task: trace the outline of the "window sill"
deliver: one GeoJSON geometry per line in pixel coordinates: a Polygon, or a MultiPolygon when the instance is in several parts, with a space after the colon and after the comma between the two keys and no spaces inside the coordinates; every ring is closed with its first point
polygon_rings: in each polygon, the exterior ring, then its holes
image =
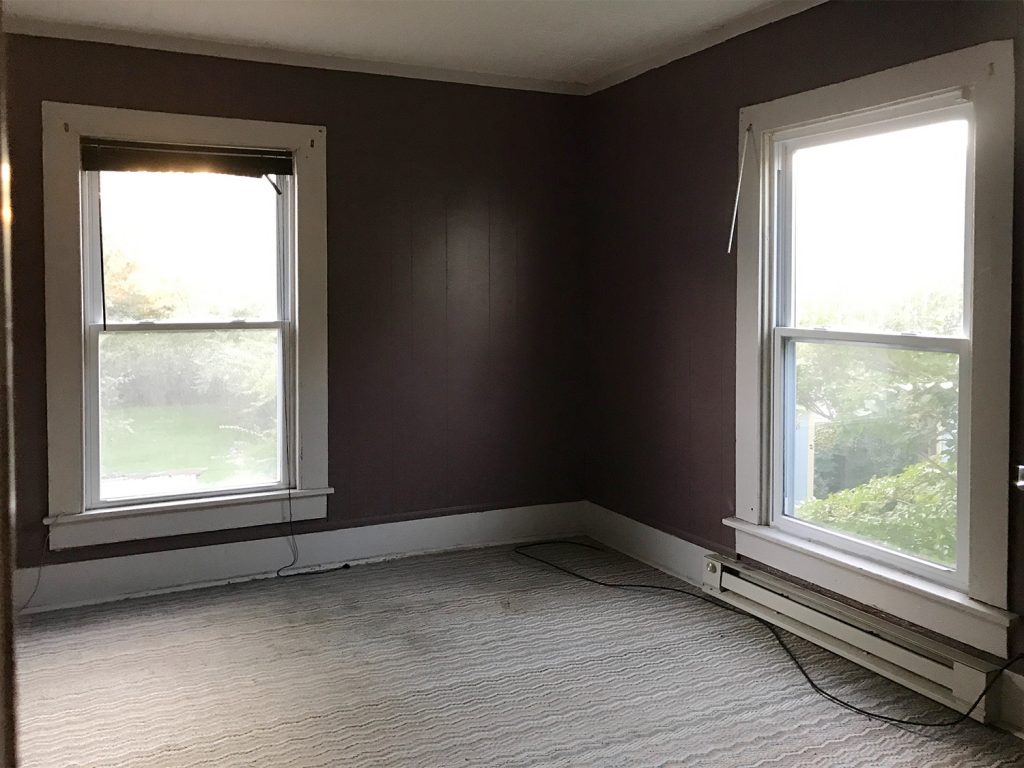
{"type": "Polygon", "coordinates": [[[974,599],[963,593],[887,566],[782,532],[774,528],[758,525],[734,517],[723,520],[726,525],[735,529],[737,553],[811,583],[968,645],[1005,658],[1007,654],[1009,629],[1017,617],[1009,612],[974,599]]]}
{"type": "Polygon", "coordinates": [[[285,522],[326,518],[326,497],[334,492],[331,487],[288,491],[280,490],[146,504],[136,504],[45,518],[44,523],[49,526],[49,546],[52,551],[101,544],[272,524],[285,522]]]}

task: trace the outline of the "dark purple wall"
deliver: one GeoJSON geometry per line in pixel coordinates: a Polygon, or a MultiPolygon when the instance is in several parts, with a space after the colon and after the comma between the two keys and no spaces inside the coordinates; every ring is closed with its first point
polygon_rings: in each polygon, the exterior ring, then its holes
{"type": "MultiPolygon", "coordinates": [[[[580,148],[582,101],[569,97],[282,66],[13,35],[10,40],[10,112],[14,221],[14,293],[19,565],[37,563],[47,506],[44,296],[40,101],[49,100],[140,109],[327,125],[328,135],[330,483],[336,488],[326,521],[295,526],[300,532],[464,511],[583,498],[579,392],[582,366],[580,148]]],[[[280,529],[256,528],[46,555],[46,563],[277,535],[280,529]]]]}
{"type": "MultiPolygon", "coordinates": [[[[991,40],[1016,38],[1017,128],[1015,173],[1013,457],[1024,457],[1024,97],[1024,4],[1017,2],[832,2],[753,31],[595,95],[587,100],[590,230],[586,279],[588,357],[585,489],[590,500],[702,545],[729,551],[735,543],[721,519],[734,514],[735,261],[726,251],[737,171],[737,124],[739,108],[991,40]]],[[[1024,504],[1016,491],[1011,502],[1011,585],[1013,609],[1024,612],[1024,504]]]]}

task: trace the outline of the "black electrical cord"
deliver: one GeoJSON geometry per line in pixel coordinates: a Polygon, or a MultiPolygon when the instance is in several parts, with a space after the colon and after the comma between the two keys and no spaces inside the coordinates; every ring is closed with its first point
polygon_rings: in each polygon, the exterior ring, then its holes
{"type": "Polygon", "coordinates": [[[286,402],[283,412],[285,463],[287,471],[294,476],[289,478],[289,486],[287,490],[288,524],[288,543],[292,557],[290,562],[277,569],[276,576],[281,577],[284,571],[293,567],[297,564],[299,557],[299,550],[294,530],[294,521],[292,499],[292,484],[295,479],[294,475],[295,471],[291,461],[291,436],[289,420],[290,409],[286,402]]]}
{"type": "Polygon", "coordinates": [[[294,523],[292,505],[291,489],[289,487],[287,496],[288,510],[288,542],[292,557],[291,561],[286,565],[280,567],[276,572],[276,577],[281,577],[283,572],[295,566],[298,560],[299,553],[294,531],[294,523]]]}
{"type": "MultiPolygon", "coordinates": [[[[292,501],[292,482],[295,478],[290,476],[287,491],[288,523],[288,543],[292,558],[288,564],[277,569],[276,576],[281,577],[284,571],[293,567],[297,564],[299,557],[299,550],[294,530],[294,521],[292,501]]],[[[286,403],[284,410],[283,425],[285,434],[284,438],[285,452],[285,465],[289,474],[294,474],[295,470],[291,462],[291,437],[289,421],[289,408],[286,403]]]]}
{"type": "Polygon", "coordinates": [[[43,569],[46,552],[48,551],[50,539],[50,529],[48,528],[45,535],[42,548],[39,554],[39,559],[36,568],[36,576],[33,589],[24,603],[15,612],[16,615],[22,613],[29,607],[36,595],[41,585],[41,577],[43,569]]]}
{"type": "Polygon", "coordinates": [[[552,540],[516,546],[513,551],[517,554],[543,564],[575,578],[600,586],[619,589],[642,589],[683,594],[756,621],[768,630],[796,667],[813,691],[831,702],[852,712],[889,724],[933,728],[954,727],[966,721],[1005,670],[1024,657],[1024,652],[1017,655],[998,668],[982,691],[967,710],[953,719],[942,721],[924,721],[898,718],[866,710],[841,699],[823,688],[812,678],[800,660],[787,644],[780,630],[769,621],[736,608],[715,598],[682,588],[660,585],[609,582],[587,576],[530,553],[526,550],[555,544],[576,546],[602,552],[607,551],[601,547],[577,541],[565,540],[552,540]]]}

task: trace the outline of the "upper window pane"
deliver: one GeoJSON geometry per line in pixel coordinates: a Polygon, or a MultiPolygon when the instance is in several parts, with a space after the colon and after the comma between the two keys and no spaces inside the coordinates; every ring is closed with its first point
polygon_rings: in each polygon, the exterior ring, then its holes
{"type": "Polygon", "coordinates": [[[133,172],[101,171],[100,176],[102,248],[106,320],[111,323],[150,321],[156,322],[259,321],[278,320],[278,249],[277,192],[266,179],[211,173],[133,172]]]}
{"type": "Polygon", "coordinates": [[[966,190],[969,126],[966,119],[955,119],[797,149],[791,154],[791,242],[794,286],[793,309],[796,327],[957,335],[962,334],[965,251],[966,190]]]}

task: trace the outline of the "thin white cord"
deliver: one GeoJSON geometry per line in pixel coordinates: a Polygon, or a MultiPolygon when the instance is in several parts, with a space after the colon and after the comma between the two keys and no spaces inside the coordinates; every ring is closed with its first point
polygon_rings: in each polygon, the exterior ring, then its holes
{"type": "Polygon", "coordinates": [[[731,224],[727,254],[731,254],[733,247],[734,238],[738,214],[738,208],[743,178],[746,154],[752,132],[752,124],[749,124],[745,132],[743,146],[741,153],[740,163],[731,224]]]}

